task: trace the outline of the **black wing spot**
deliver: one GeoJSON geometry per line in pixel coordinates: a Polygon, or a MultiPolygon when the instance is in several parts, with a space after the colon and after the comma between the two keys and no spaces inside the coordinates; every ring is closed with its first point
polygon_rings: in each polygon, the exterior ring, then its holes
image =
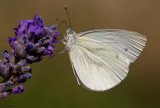
{"type": "Polygon", "coordinates": [[[126,53],[128,50],[126,47],[125,49],[126,53]]]}

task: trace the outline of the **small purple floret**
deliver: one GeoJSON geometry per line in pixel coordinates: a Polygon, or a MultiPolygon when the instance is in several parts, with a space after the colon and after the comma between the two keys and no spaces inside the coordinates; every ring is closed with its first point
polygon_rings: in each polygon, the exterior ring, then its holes
{"type": "Polygon", "coordinates": [[[34,44],[32,42],[28,42],[27,46],[25,47],[28,49],[29,49],[33,48],[34,44]]]}
{"type": "Polygon", "coordinates": [[[49,27],[49,28],[53,30],[56,29],[57,29],[57,25],[56,24],[49,27]]]}
{"type": "MultiPolygon", "coordinates": [[[[13,31],[15,32],[15,36],[12,38],[13,37],[8,37],[7,40],[8,40],[10,45],[13,50],[14,48],[14,43],[17,39],[17,31],[13,31]]],[[[19,30],[15,28],[14,28],[14,30],[19,30]]]]}
{"type": "Polygon", "coordinates": [[[49,45],[52,45],[54,43],[58,44],[57,41],[56,35],[57,36],[59,34],[57,30],[56,30],[50,40],[49,45]]]}
{"type": "Polygon", "coordinates": [[[6,59],[9,63],[10,61],[10,55],[9,55],[7,50],[5,50],[2,54],[4,59],[6,59]]]}
{"type": "Polygon", "coordinates": [[[13,88],[11,92],[13,93],[17,93],[22,94],[24,91],[24,86],[22,85],[18,86],[17,86],[13,88]]]}
{"type": "Polygon", "coordinates": [[[32,75],[30,74],[23,74],[23,77],[27,79],[30,79],[32,75]]]}
{"type": "Polygon", "coordinates": [[[11,81],[7,81],[5,84],[5,86],[12,86],[13,84],[13,82],[11,81]]]}
{"type": "Polygon", "coordinates": [[[6,49],[4,52],[3,50],[2,56],[3,54],[3,58],[7,58],[6,57],[8,53],[8,51],[6,49]]]}
{"type": "Polygon", "coordinates": [[[38,20],[42,23],[43,22],[43,18],[40,16],[38,16],[37,19],[38,20]]]}

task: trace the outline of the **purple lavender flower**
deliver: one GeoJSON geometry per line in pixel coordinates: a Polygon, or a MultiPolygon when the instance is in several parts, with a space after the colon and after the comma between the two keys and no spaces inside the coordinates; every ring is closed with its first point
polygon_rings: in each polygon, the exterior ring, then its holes
{"type": "MultiPolygon", "coordinates": [[[[57,26],[55,25],[50,26],[52,27],[47,27],[42,24],[43,20],[42,17],[35,15],[35,17],[31,20],[20,20],[20,26],[19,24],[18,28],[14,28],[15,32],[17,32],[18,36],[19,36],[19,40],[14,39],[14,40],[11,38],[8,39],[11,45],[11,47],[15,49],[15,51],[16,55],[20,58],[25,58],[26,56],[28,60],[29,57],[28,56],[36,55],[41,56],[47,55],[51,55],[53,54],[52,51],[54,50],[54,46],[51,44],[56,43],[57,45],[57,40],[56,36],[58,35],[58,31],[56,30],[53,34],[53,30],[57,28],[57,26]]],[[[35,59],[34,62],[36,62],[35,59]]],[[[40,56],[39,58],[41,58],[40,56]]],[[[38,58],[37,60],[39,60],[38,58]]]]}
{"type": "Polygon", "coordinates": [[[36,13],[33,19],[25,20],[20,20],[20,24],[16,27],[14,28],[15,36],[13,37],[8,37],[7,41],[8,40],[11,47],[10,54],[6,49],[2,54],[4,59],[0,61],[0,77],[2,78],[2,82],[0,82],[0,98],[4,98],[13,93],[17,93],[22,94],[24,90],[24,86],[23,85],[17,86],[11,89],[5,89],[9,86],[11,87],[14,85],[26,82],[26,81],[32,77],[31,72],[32,70],[30,66],[26,66],[27,63],[32,63],[41,61],[43,56],[48,55],[52,55],[55,47],[53,44],[58,44],[57,41],[58,31],[55,29],[57,29],[57,25],[53,25],[49,27],[43,25],[43,19],[40,15],[38,17],[36,13]]]}

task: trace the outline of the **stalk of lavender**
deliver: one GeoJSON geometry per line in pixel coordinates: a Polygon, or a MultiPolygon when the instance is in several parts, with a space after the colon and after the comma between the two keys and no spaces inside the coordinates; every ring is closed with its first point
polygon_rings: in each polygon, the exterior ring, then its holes
{"type": "Polygon", "coordinates": [[[56,25],[55,25],[48,27],[44,26],[42,23],[43,20],[42,17],[38,16],[35,14],[34,18],[29,20],[20,20],[20,25],[16,28],[14,28],[15,36],[13,37],[8,37],[8,40],[11,47],[10,54],[9,52],[5,50],[2,54],[3,56],[3,60],[0,60],[0,78],[1,76],[2,80],[0,83],[0,98],[4,98],[13,93],[17,93],[22,94],[24,90],[24,86],[23,85],[15,86],[15,85],[24,83],[25,82],[32,77],[31,72],[32,70],[30,66],[26,66],[27,63],[31,63],[38,62],[42,60],[42,56],[49,55],[53,55],[52,51],[54,50],[54,46],[51,44],[56,43],[57,45],[57,38],[58,32],[56,29],[56,25]],[[11,89],[6,89],[9,88],[11,89]]]}

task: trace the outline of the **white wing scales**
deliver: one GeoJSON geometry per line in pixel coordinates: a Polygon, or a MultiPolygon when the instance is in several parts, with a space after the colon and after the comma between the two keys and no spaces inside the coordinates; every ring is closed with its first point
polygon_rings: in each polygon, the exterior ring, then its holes
{"type": "Polygon", "coordinates": [[[142,35],[138,33],[124,30],[92,30],[94,31],[89,31],[77,34],[76,45],[74,45],[69,53],[72,64],[75,70],[75,75],[79,83],[80,81],[83,85],[92,90],[101,91],[109,89],[113,87],[119,83],[126,77],[129,69],[129,64],[135,60],[138,56],[142,50],[145,45],[146,38],[142,35]]]}
{"type": "Polygon", "coordinates": [[[84,37],[80,37],[76,40],[78,45],[75,45],[72,49],[70,53],[70,57],[77,74],[78,78],[84,85],[90,89],[99,91],[100,90],[106,90],[113,87],[113,86],[117,85],[120,81],[126,77],[128,70],[128,65],[123,58],[116,53],[116,52],[111,49],[107,47],[102,44],[96,43],[96,42],[91,40],[84,37]],[[94,43],[94,47],[93,45],[94,43]]]}
{"type": "Polygon", "coordinates": [[[95,40],[99,41],[99,42],[103,43],[107,46],[111,48],[117,52],[126,59],[130,61],[130,62],[134,62],[136,59],[140,54],[144,47],[147,40],[146,37],[139,33],[125,30],[109,29],[103,29],[101,30],[96,30],[88,31],[77,34],[77,37],[81,36],[95,40]]]}

